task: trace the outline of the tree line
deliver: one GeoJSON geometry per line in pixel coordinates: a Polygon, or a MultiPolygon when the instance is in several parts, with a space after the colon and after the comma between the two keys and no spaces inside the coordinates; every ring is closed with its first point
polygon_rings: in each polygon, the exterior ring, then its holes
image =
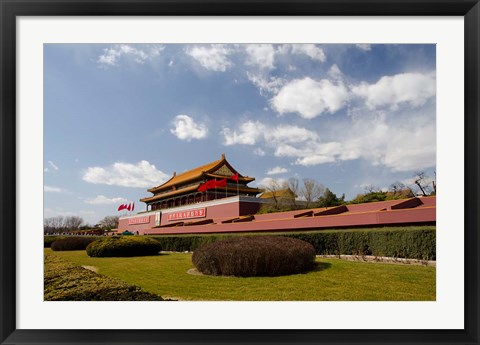
{"type": "Polygon", "coordinates": [[[290,178],[286,181],[270,180],[262,186],[264,191],[264,198],[269,201],[261,206],[259,213],[266,213],[291,210],[337,206],[348,204],[354,204],[408,198],[418,195],[425,196],[436,194],[436,177],[432,180],[422,171],[415,173],[412,184],[407,185],[399,181],[392,183],[386,191],[373,185],[369,185],[365,187],[365,192],[357,195],[354,199],[347,201],[344,194],[338,196],[322,184],[313,179],[307,178],[300,180],[297,178],[290,178]]]}
{"type": "Polygon", "coordinates": [[[54,217],[44,218],[44,234],[65,234],[73,231],[94,229],[98,229],[109,230],[117,228],[119,216],[106,216],[96,224],[92,225],[85,223],[83,218],[78,216],[58,216],[54,217]]]}

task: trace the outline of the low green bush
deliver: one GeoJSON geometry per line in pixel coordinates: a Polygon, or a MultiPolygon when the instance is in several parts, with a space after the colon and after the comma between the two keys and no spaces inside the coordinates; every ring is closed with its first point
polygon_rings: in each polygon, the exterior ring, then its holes
{"type": "Polygon", "coordinates": [[[163,300],[160,296],[149,293],[136,286],[128,284],[120,280],[104,276],[68,262],[66,262],[53,254],[45,253],[44,272],[44,300],[47,301],[159,301],[163,300]]]}
{"type": "Polygon", "coordinates": [[[63,236],[47,235],[48,236],[44,236],[44,248],[50,248],[52,243],[60,239],[64,239],[67,237],[63,236]]]}
{"type": "Polygon", "coordinates": [[[315,246],[317,254],[322,255],[366,255],[384,257],[404,258],[424,260],[436,260],[436,230],[423,230],[411,229],[406,228],[401,230],[353,231],[341,231],[321,233],[293,233],[284,236],[300,239],[308,242],[315,246]]]}
{"type": "MultiPolygon", "coordinates": [[[[318,255],[372,255],[424,260],[436,260],[436,226],[413,226],[411,227],[392,227],[368,229],[354,229],[328,230],[305,232],[292,232],[277,234],[286,237],[296,238],[307,242],[313,245],[318,255]]],[[[194,251],[203,245],[240,235],[233,235],[217,234],[215,235],[174,235],[150,236],[161,244],[163,250],[180,252],[187,251],[194,251]]],[[[250,232],[250,236],[260,236],[250,232]]]]}
{"type": "Polygon", "coordinates": [[[118,237],[109,237],[95,241],[89,244],[86,249],[88,255],[92,257],[123,257],[142,256],[157,255],[162,248],[161,244],[153,239],[148,237],[126,236],[120,236],[118,237]]]}
{"type": "Polygon", "coordinates": [[[276,276],[294,274],[306,272],[314,268],[315,264],[315,249],[311,244],[297,239],[274,236],[237,236],[205,245],[195,250],[192,257],[192,261],[198,271],[210,275],[220,275],[244,277],[261,276],[276,276]]]}
{"type": "Polygon", "coordinates": [[[67,237],[69,238],[59,239],[55,241],[51,244],[51,249],[54,251],[66,251],[81,250],[85,250],[88,245],[98,239],[94,237],[67,237]]]}

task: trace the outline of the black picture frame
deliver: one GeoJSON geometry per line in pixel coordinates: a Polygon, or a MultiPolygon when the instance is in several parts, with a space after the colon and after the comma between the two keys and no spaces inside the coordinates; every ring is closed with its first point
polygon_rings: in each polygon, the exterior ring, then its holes
{"type": "Polygon", "coordinates": [[[477,0],[357,0],[303,0],[295,2],[291,0],[231,0],[227,1],[211,0],[142,0],[83,1],[49,0],[0,0],[1,44],[0,62],[1,66],[1,127],[0,232],[1,306],[0,339],[2,344],[305,344],[390,344],[479,344],[479,269],[480,265],[478,228],[479,196],[478,178],[479,168],[479,116],[480,6],[477,0]],[[240,15],[256,16],[265,15],[330,16],[334,15],[349,16],[463,16],[465,40],[465,241],[465,316],[465,326],[463,330],[242,330],[32,330],[16,329],[16,111],[16,17],[21,16],[94,16],[115,15],[119,16],[188,15],[206,15],[217,16],[240,15]]]}

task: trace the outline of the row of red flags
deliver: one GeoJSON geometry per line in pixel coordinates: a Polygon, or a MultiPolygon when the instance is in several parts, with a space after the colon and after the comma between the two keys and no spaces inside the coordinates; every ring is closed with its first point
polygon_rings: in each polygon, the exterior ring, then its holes
{"type": "Polygon", "coordinates": [[[117,210],[119,211],[126,210],[130,211],[134,211],[134,206],[135,208],[134,201],[133,203],[127,204],[121,204],[118,208],[117,210]]]}
{"type": "MultiPolygon", "coordinates": [[[[213,189],[219,187],[226,187],[227,185],[227,178],[225,178],[218,181],[216,179],[207,181],[199,186],[198,191],[205,191],[209,189],[213,189]]],[[[239,177],[237,173],[233,175],[228,178],[238,182],[239,177]]]]}

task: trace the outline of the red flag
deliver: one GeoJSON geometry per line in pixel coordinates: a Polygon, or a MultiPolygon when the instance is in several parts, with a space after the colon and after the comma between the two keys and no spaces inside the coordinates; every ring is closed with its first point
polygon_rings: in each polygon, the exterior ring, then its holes
{"type": "Polygon", "coordinates": [[[128,204],[126,207],[127,210],[130,211],[131,211],[131,204],[128,204]]]}
{"type": "Polygon", "coordinates": [[[206,188],[208,189],[212,189],[216,187],[216,180],[210,180],[205,183],[206,184],[206,188]]]}
{"type": "Polygon", "coordinates": [[[226,187],[227,185],[227,180],[226,178],[221,180],[220,179],[217,183],[216,181],[216,187],[226,187]]]}
{"type": "Polygon", "coordinates": [[[235,181],[238,182],[239,178],[239,176],[238,171],[237,173],[231,176],[230,178],[235,181]]]}
{"type": "Polygon", "coordinates": [[[132,204],[132,211],[134,211],[134,201],[132,204]]]}
{"type": "Polygon", "coordinates": [[[123,210],[127,208],[127,205],[126,204],[122,204],[118,207],[117,211],[119,211],[123,210]]]}

